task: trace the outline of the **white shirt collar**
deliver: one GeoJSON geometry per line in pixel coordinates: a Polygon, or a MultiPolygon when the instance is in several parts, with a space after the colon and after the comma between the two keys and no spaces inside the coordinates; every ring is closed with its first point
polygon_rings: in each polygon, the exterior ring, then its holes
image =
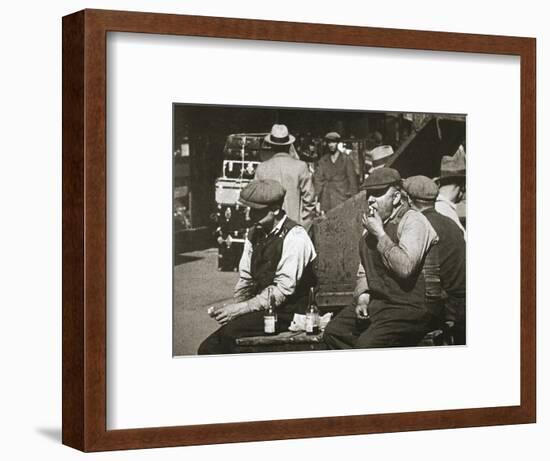
{"type": "Polygon", "coordinates": [[[269,233],[270,234],[279,232],[287,217],[286,213],[281,220],[279,222],[269,233]]]}
{"type": "Polygon", "coordinates": [[[443,202],[452,208],[456,210],[456,204],[449,200],[448,198],[441,194],[439,194],[436,201],[443,202]]]}

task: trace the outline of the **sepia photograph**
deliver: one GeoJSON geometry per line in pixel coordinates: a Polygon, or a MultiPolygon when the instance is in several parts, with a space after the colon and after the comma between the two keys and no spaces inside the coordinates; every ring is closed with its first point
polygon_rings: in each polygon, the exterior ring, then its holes
{"type": "MultiPolygon", "coordinates": [[[[493,443],[507,459],[521,458],[526,440],[537,442],[537,334],[537,230],[541,225],[537,188],[537,133],[537,30],[513,29],[461,6],[451,20],[424,25],[409,21],[438,10],[437,5],[410,5],[416,14],[370,16],[332,5],[324,16],[310,5],[275,6],[276,15],[232,4],[221,8],[178,11],[166,5],[163,13],[97,9],[54,11],[51,61],[63,64],[52,76],[56,92],[40,91],[58,104],[44,131],[56,144],[34,156],[48,168],[24,168],[57,183],[50,186],[17,178],[8,195],[32,204],[37,191],[53,194],[52,209],[41,210],[54,223],[43,246],[23,237],[8,268],[21,268],[25,275],[8,304],[27,315],[30,261],[47,261],[45,290],[53,288],[51,326],[22,335],[55,347],[55,365],[44,359],[45,347],[22,348],[15,361],[17,371],[39,350],[39,366],[63,372],[37,392],[37,401],[62,405],[62,412],[44,406],[44,427],[33,430],[70,454],[70,448],[86,452],[166,448],[172,459],[203,444],[243,460],[242,448],[254,446],[253,460],[264,445],[289,447],[274,459],[314,453],[313,439],[360,444],[365,456],[425,454],[425,435],[412,436],[411,431],[429,431],[431,450],[465,460],[479,443],[460,440],[466,432],[493,443]],[[51,257],[34,258],[38,248],[47,248],[61,266],[56,271],[51,257]],[[293,390],[270,398],[270,390],[293,390]]],[[[14,92],[15,115],[48,104],[21,104],[21,92],[14,92]]],[[[30,445],[28,429],[15,438],[14,450],[30,445]]],[[[23,116],[24,125],[13,152],[28,138],[29,116],[23,116]]],[[[44,313],[44,290],[38,287],[35,305],[44,313]]],[[[36,225],[16,226],[15,234],[25,229],[37,236],[36,225]]],[[[31,383],[40,369],[29,366],[31,383]]],[[[24,320],[9,325],[45,325],[24,320]]],[[[349,446],[320,452],[350,452],[349,446]]],[[[22,217],[28,208],[12,203],[22,217]]],[[[516,11],[503,18],[518,23],[516,11]]],[[[14,407],[29,407],[25,397],[14,407]]]]}
{"type": "Polygon", "coordinates": [[[173,103],[173,356],[180,356],[407,347],[466,346],[466,114],[459,114],[307,108],[234,106],[173,103]]]}

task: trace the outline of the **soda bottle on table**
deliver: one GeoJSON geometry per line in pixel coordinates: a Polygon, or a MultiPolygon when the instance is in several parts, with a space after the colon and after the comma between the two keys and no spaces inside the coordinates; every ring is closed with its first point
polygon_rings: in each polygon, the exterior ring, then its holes
{"type": "Polygon", "coordinates": [[[275,301],[271,286],[268,289],[268,307],[264,314],[264,334],[269,335],[276,335],[276,320],[275,305],[275,301]]]}
{"type": "Polygon", "coordinates": [[[318,308],[316,304],[314,288],[312,286],[310,289],[308,304],[306,312],[305,326],[306,334],[309,335],[315,335],[319,334],[319,329],[320,323],[319,312],[318,308]]]}

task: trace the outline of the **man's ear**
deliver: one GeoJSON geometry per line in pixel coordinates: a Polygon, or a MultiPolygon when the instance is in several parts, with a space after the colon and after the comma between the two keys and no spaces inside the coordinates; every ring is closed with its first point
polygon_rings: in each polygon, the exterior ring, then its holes
{"type": "Polygon", "coordinates": [[[394,206],[396,206],[400,204],[402,200],[402,195],[400,191],[398,190],[397,189],[394,193],[392,202],[394,206]]]}
{"type": "Polygon", "coordinates": [[[282,209],[283,204],[282,203],[278,205],[277,205],[270,209],[273,214],[273,216],[278,217],[282,214],[283,210],[282,209]]]}

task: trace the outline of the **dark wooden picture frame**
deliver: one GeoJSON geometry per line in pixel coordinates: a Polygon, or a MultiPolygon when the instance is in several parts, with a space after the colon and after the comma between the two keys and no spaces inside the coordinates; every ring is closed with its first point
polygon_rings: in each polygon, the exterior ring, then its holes
{"type": "Polygon", "coordinates": [[[536,41],[532,38],[496,36],[252,20],[96,10],[84,10],[63,18],[63,374],[63,420],[62,439],[64,444],[85,451],[94,451],[301,438],[462,427],[530,423],[536,420],[536,159],[536,41]],[[116,430],[107,430],[106,361],[106,263],[107,259],[106,120],[106,39],[109,31],[341,45],[509,55],[519,56],[521,61],[521,369],[521,403],[517,406],[348,416],[116,430]]]}

